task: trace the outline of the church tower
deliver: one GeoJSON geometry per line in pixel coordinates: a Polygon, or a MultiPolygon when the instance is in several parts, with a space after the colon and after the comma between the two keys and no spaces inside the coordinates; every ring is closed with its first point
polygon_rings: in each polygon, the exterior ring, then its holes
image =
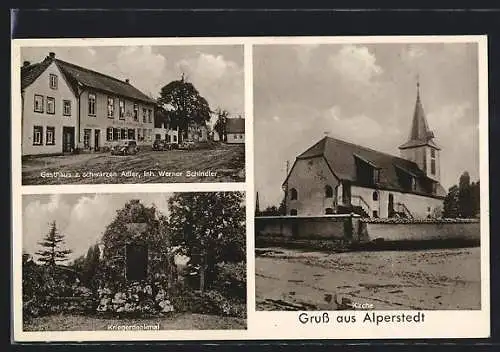
{"type": "Polygon", "coordinates": [[[427,176],[435,181],[440,182],[440,148],[434,143],[434,134],[429,128],[420,97],[420,85],[417,80],[417,95],[414,113],[409,137],[407,142],[399,146],[401,157],[414,162],[425,172],[427,176]]]}

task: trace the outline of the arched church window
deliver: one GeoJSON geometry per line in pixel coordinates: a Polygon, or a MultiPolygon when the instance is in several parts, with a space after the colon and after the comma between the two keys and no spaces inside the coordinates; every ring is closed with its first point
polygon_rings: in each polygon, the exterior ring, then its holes
{"type": "Polygon", "coordinates": [[[379,197],[379,195],[377,191],[374,191],[372,197],[373,201],[378,201],[379,197]]]}
{"type": "Polygon", "coordinates": [[[325,188],[325,197],[328,198],[332,198],[333,196],[333,189],[330,185],[326,185],[325,188]]]}
{"type": "Polygon", "coordinates": [[[296,189],[294,188],[293,187],[290,191],[291,195],[290,199],[293,200],[297,200],[298,198],[298,193],[296,189]]]}

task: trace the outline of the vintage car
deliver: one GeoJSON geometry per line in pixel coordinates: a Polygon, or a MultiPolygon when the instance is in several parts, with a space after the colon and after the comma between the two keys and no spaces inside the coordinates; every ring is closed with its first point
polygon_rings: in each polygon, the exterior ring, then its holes
{"type": "Polygon", "coordinates": [[[196,145],[194,141],[183,141],[179,144],[178,148],[181,149],[186,150],[190,150],[195,149],[196,145]]]}
{"type": "Polygon", "coordinates": [[[168,143],[164,140],[159,139],[155,139],[152,145],[152,149],[156,151],[164,151],[162,150],[168,149],[167,144],[168,143]]]}
{"type": "Polygon", "coordinates": [[[111,147],[111,154],[114,155],[132,155],[136,154],[139,150],[136,140],[127,139],[126,140],[122,140],[118,142],[111,147]]]}

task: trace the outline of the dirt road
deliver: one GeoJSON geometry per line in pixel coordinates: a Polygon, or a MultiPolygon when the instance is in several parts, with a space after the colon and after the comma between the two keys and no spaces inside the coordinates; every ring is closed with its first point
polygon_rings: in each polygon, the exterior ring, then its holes
{"type": "Polygon", "coordinates": [[[195,182],[245,182],[245,150],[244,145],[229,145],[221,144],[212,149],[159,151],[141,151],[137,155],[121,156],[113,156],[109,153],[87,154],[25,158],[22,167],[22,185],[77,184],[146,183],[195,182]]]}
{"type": "Polygon", "coordinates": [[[480,309],[480,247],[475,248],[439,249],[412,251],[394,251],[354,252],[330,254],[318,252],[303,252],[296,250],[273,248],[257,249],[256,266],[256,294],[257,310],[335,310],[336,306],[325,301],[325,296],[337,294],[337,301],[343,297],[360,306],[364,304],[366,308],[408,310],[413,309],[452,310],[480,309]]]}

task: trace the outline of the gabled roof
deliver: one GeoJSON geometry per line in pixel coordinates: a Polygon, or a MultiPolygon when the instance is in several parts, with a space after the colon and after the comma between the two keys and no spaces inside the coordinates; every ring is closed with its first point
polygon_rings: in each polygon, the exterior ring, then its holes
{"type": "Polygon", "coordinates": [[[412,124],[410,134],[407,142],[406,142],[399,147],[401,149],[405,149],[425,145],[429,145],[437,149],[441,149],[433,142],[434,134],[429,128],[428,124],[423,107],[420,97],[419,85],[417,82],[417,96],[412,124]]]}
{"type": "Polygon", "coordinates": [[[137,100],[148,103],[154,103],[154,100],[143,93],[128,82],[112,77],[99,72],[95,71],[57,59],[53,56],[47,56],[42,62],[21,68],[21,80],[23,89],[31,84],[49,67],[51,63],[55,63],[63,74],[72,87],[77,93],[79,84],[84,87],[94,89],[137,100]]]}
{"type": "Polygon", "coordinates": [[[226,121],[226,133],[245,133],[245,118],[241,118],[237,117],[239,118],[228,118],[226,121]]]}
{"type": "Polygon", "coordinates": [[[380,171],[377,187],[387,189],[409,193],[424,194],[431,196],[444,196],[446,193],[443,187],[438,183],[437,188],[437,194],[431,194],[426,187],[426,183],[433,182],[414,162],[395,156],[341,140],[329,137],[325,137],[319,141],[297,157],[298,160],[319,157],[324,157],[330,168],[336,177],[343,181],[350,181],[354,184],[360,181],[357,178],[356,157],[374,167],[376,166],[380,171]],[[401,171],[416,178],[417,182],[417,187],[416,191],[410,191],[402,184],[400,175],[401,171]]]}

